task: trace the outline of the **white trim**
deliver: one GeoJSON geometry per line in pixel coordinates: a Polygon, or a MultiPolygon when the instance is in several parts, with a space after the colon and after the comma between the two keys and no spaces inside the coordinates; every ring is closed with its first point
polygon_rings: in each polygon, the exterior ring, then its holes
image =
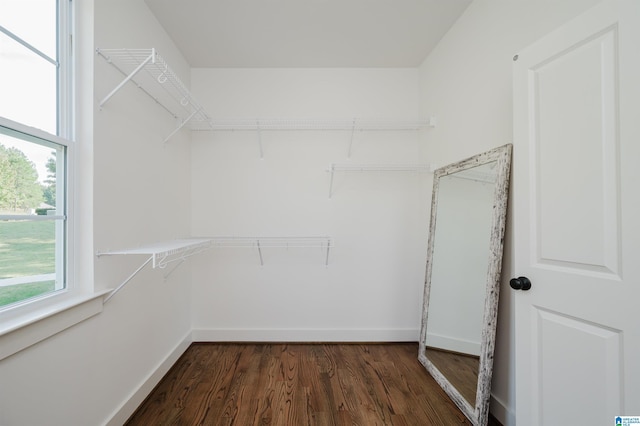
{"type": "Polygon", "coordinates": [[[87,319],[101,312],[103,307],[102,296],[110,290],[83,295],[66,299],[45,309],[27,313],[3,322],[0,331],[0,360],[4,359],[87,319]]]}
{"type": "Polygon", "coordinates": [[[74,116],[75,109],[74,106],[74,84],[75,80],[74,75],[74,55],[72,43],[73,42],[74,26],[73,7],[70,0],[59,0],[58,5],[57,48],[58,64],[57,84],[58,132],[61,138],[65,138],[71,141],[75,141],[74,116]]]}
{"type": "Polygon", "coordinates": [[[125,400],[122,404],[110,417],[104,424],[107,426],[119,426],[124,424],[151,392],[154,388],[192,343],[192,333],[188,332],[183,338],[169,353],[159,364],[125,400]]]}
{"type": "Polygon", "coordinates": [[[490,413],[504,426],[515,426],[515,413],[514,413],[508,409],[506,404],[492,393],[490,399],[490,413]]]}
{"type": "Polygon", "coordinates": [[[46,221],[61,220],[65,220],[68,218],[64,215],[0,215],[0,221],[46,221]]]}
{"type": "Polygon", "coordinates": [[[22,135],[13,137],[26,138],[27,141],[41,144],[47,146],[55,147],[52,143],[64,146],[68,148],[72,143],[72,141],[50,133],[43,130],[20,123],[0,116],[0,126],[6,128],[8,136],[13,136],[13,133],[18,133],[22,135]]]}
{"type": "Polygon", "coordinates": [[[200,342],[329,342],[417,342],[419,337],[419,327],[414,328],[372,329],[281,329],[272,328],[266,329],[235,328],[231,329],[213,328],[207,328],[193,329],[193,342],[200,342]]]}

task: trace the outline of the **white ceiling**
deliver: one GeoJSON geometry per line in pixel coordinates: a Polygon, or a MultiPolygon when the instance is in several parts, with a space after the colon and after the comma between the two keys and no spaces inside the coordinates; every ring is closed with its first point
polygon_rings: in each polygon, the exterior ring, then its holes
{"type": "Polygon", "coordinates": [[[472,0],[144,0],[174,41],[192,67],[415,67],[421,63],[472,0]]]}

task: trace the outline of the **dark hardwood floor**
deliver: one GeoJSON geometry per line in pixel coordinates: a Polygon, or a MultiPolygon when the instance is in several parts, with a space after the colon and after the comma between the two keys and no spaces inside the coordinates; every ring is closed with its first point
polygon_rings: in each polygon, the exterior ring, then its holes
{"type": "Polygon", "coordinates": [[[183,355],[129,420],[127,425],[235,425],[239,426],[258,425],[358,425],[363,426],[386,425],[410,426],[470,424],[417,360],[417,344],[234,344],[194,343],[183,355]]]}

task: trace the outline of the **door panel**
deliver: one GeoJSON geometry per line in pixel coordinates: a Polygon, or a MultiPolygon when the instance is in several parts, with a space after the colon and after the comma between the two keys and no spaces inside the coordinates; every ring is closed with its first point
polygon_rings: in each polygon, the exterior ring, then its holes
{"type": "Polygon", "coordinates": [[[611,27],[603,34],[571,48],[531,69],[529,78],[532,84],[529,109],[534,112],[531,125],[535,134],[532,139],[534,152],[532,169],[537,186],[533,207],[536,211],[535,254],[539,263],[586,271],[597,271],[616,274],[618,267],[618,186],[616,89],[617,85],[616,58],[616,27],[611,27]],[[577,211],[581,220],[574,220],[577,211]]]}
{"type": "Polygon", "coordinates": [[[616,415],[640,415],[640,324],[635,313],[640,296],[640,166],[640,51],[640,2],[632,0],[606,0],[522,51],[514,62],[514,121],[513,218],[516,275],[527,276],[532,282],[531,290],[515,294],[516,370],[516,418],[518,426],[559,424],[610,425],[616,415]]]}
{"type": "Polygon", "coordinates": [[[611,419],[607,414],[613,412],[618,413],[622,412],[621,394],[622,376],[622,340],[620,331],[567,316],[563,314],[534,307],[532,312],[535,317],[533,324],[536,350],[533,373],[534,380],[539,386],[534,391],[535,404],[539,411],[536,416],[542,425],[562,424],[567,425],[609,424],[611,419]],[[580,392],[574,392],[558,395],[557,390],[565,388],[567,383],[572,383],[587,389],[580,392]]]}

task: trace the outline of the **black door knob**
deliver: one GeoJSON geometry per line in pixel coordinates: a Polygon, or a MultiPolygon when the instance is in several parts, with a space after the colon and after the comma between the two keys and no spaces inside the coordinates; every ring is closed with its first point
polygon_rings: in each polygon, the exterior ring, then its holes
{"type": "Polygon", "coordinates": [[[516,278],[512,278],[510,281],[510,287],[516,290],[521,290],[525,291],[530,289],[531,287],[531,281],[526,277],[520,277],[516,278]]]}

